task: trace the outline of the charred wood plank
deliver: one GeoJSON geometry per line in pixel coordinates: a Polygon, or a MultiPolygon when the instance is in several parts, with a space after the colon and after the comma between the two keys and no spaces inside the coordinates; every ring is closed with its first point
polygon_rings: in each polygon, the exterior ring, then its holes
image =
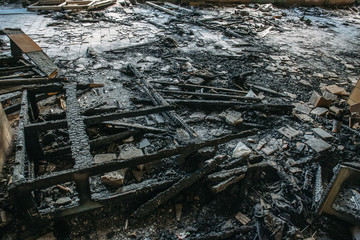
{"type": "Polygon", "coordinates": [[[200,142],[196,141],[183,146],[180,146],[175,148],[158,151],[157,153],[149,154],[120,161],[116,159],[107,162],[95,164],[79,169],[70,169],[56,172],[56,174],[39,176],[35,179],[29,179],[25,181],[17,182],[14,181],[9,188],[11,191],[31,191],[35,189],[45,188],[51,186],[62,183],[72,181],[80,174],[87,174],[87,176],[93,176],[120,169],[131,167],[135,167],[139,165],[156,161],[181,154],[187,151],[196,151],[202,148],[207,147],[217,146],[235,139],[246,137],[257,133],[257,129],[253,129],[230,135],[218,138],[200,142]]]}
{"type": "Polygon", "coordinates": [[[201,169],[193,173],[188,176],[182,178],[182,179],[166,190],[160,193],[152,199],[147,202],[138,208],[131,216],[137,218],[142,218],[144,217],[156,209],[161,205],[177,195],[178,194],[185,189],[189,187],[211,172],[215,170],[220,163],[224,160],[224,156],[213,158],[210,162],[201,169]]]}
{"type": "MultiPolygon", "coordinates": [[[[116,120],[123,118],[128,118],[142,116],[150,114],[157,113],[164,111],[171,110],[169,109],[174,109],[174,106],[167,105],[169,106],[163,106],[150,108],[142,110],[134,111],[117,112],[113,113],[93,116],[84,117],[84,122],[87,126],[88,125],[99,123],[107,121],[116,120]]],[[[35,123],[30,124],[25,127],[26,131],[44,131],[59,128],[65,128],[67,127],[67,123],[65,119],[61,120],[45,122],[35,123]]]]}
{"type": "Polygon", "coordinates": [[[56,77],[58,73],[58,68],[53,62],[43,51],[33,40],[20,29],[4,29],[3,31],[10,39],[12,55],[15,56],[20,56],[22,52],[27,55],[35,64],[36,66],[50,78],[56,77]]]}
{"type": "Polygon", "coordinates": [[[0,76],[6,76],[12,74],[16,72],[20,72],[31,71],[34,66],[18,66],[14,67],[4,67],[0,68],[0,76]]]}
{"type": "Polygon", "coordinates": [[[0,76],[0,80],[16,79],[17,78],[30,78],[36,75],[33,71],[28,71],[28,72],[17,74],[2,76],[0,76]]]}
{"type": "Polygon", "coordinates": [[[158,179],[151,179],[142,182],[123,186],[115,194],[110,196],[107,193],[105,196],[101,196],[101,194],[94,194],[94,201],[101,204],[105,204],[107,202],[125,200],[130,200],[135,198],[142,197],[152,192],[161,190],[170,187],[174,182],[178,180],[179,179],[168,179],[159,181],[158,179]]]}
{"type": "Polygon", "coordinates": [[[43,84],[55,82],[65,82],[68,80],[65,78],[16,78],[12,79],[0,79],[0,87],[9,86],[20,85],[24,85],[43,84]]]}
{"type": "Polygon", "coordinates": [[[216,87],[201,85],[192,84],[184,83],[175,83],[160,81],[151,81],[151,83],[156,83],[164,85],[168,85],[177,86],[188,88],[202,88],[212,90],[210,89],[215,90],[228,92],[232,92],[242,94],[247,94],[247,91],[243,91],[239,90],[224,88],[216,87]]]}
{"type": "Polygon", "coordinates": [[[81,108],[77,100],[76,89],[76,84],[65,84],[66,95],[66,108],[67,126],[71,148],[72,156],[75,161],[75,168],[77,168],[93,164],[93,158],[90,152],[89,138],[86,132],[83,115],[82,117],[81,112],[81,108]]]}
{"type": "Polygon", "coordinates": [[[236,110],[240,110],[259,111],[279,113],[286,113],[291,112],[294,107],[294,105],[288,104],[272,104],[260,103],[256,104],[233,101],[210,100],[188,100],[170,99],[166,99],[169,103],[174,104],[184,105],[190,107],[210,107],[214,108],[219,107],[227,107],[236,106],[236,110]]]}
{"type": "Polygon", "coordinates": [[[231,95],[223,94],[205,93],[193,92],[181,91],[163,90],[157,90],[160,92],[173,95],[179,95],[198,96],[203,98],[212,99],[221,99],[219,100],[226,99],[237,99],[249,101],[259,102],[262,101],[258,98],[247,97],[243,96],[231,95]]]}
{"type": "Polygon", "coordinates": [[[165,133],[169,131],[168,130],[152,127],[146,126],[139,124],[122,123],[118,122],[104,122],[104,124],[105,124],[117,127],[134,128],[134,129],[143,130],[149,132],[161,133],[165,133]]]}
{"type": "Polygon", "coordinates": [[[123,118],[128,118],[142,116],[157,113],[174,109],[174,106],[168,105],[164,105],[166,106],[159,106],[136,111],[118,112],[107,114],[100,115],[96,116],[91,116],[85,117],[84,121],[86,125],[89,125],[98,123],[102,122],[115,120],[123,118]]]}
{"type": "Polygon", "coordinates": [[[270,165],[269,163],[265,161],[266,162],[262,162],[246,166],[235,168],[228,170],[224,170],[210,174],[207,178],[212,182],[220,182],[228,179],[234,176],[239,176],[246,173],[248,171],[252,169],[258,169],[270,167],[270,165]]]}
{"type": "Polygon", "coordinates": [[[20,98],[22,96],[22,92],[19,91],[17,92],[5,94],[0,96],[0,101],[3,105],[8,101],[10,101],[16,98],[20,98]]]}
{"type": "Polygon", "coordinates": [[[211,187],[211,191],[215,194],[220,193],[218,192],[224,191],[227,187],[231,186],[231,185],[236,183],[245,177],[245,174],[240,174],[242,175],[236,176],[230,177],[230,178],[223,181],[211,187]]]}
{"type": "Polygon", "coordinates": [[[233,229],[220,232],[212,233],[198,237],[191,237],[188,239],[193,240],[222,240],[230,238],[237,234],[246,233],[250,232],[255,231],[256,228],[253,226],[240,226],[242,227],[237,227],[233,229]]]}
{"type": "Polygon", "coordinates": [[[28,123],[29,119],[28,118],[28,107],[29,109],[27,91],[26,89],[22,94],[21,106],[21,110],[19,116],[19,123],[16,141],[16,153],[14,165],[13,176],[13,181],[18,182],[16,181],[21,181],[25,179],[25,165],[26,155],[25,134],[24,128],[28,123]]]}
{"type": "Polygon", "coordinates": [[[8,115],[18,111],[21,109],[21,105],[19,104],[14,104],[9,106],[5,108],[4,109],[5,113],[8,115]]]}
{"type": "Polygon", "coordinates": [[[171,104],[184,105],[188,107],[196,107],[194,108],[205,107],[217,108],[220,107],[227,107],[236,106],[240,104],[250,105],[252,103],[246,103],[235,101],[231,101],[211,100],[191,100],[173,99],[167,99],[165,100],[171,104]]]}
{"type": "MultiPolygon", "coordinates": [[[[22,91],[26,89],[33,92],[37,94],[41,93],[58,92],[63,92],[63,83],[59,82],[55,82],[57,83],[45,84],[24,85],[14,86],[12,86],[4,87],[0,89],[0,94],[9,93],[18,91],[22,91]]],[[[76,84],[77,90],[83,90],[91,88],[101,87],[105,86],[102,84],[98,84],[95,83],[91,84],[76,84]]]]}

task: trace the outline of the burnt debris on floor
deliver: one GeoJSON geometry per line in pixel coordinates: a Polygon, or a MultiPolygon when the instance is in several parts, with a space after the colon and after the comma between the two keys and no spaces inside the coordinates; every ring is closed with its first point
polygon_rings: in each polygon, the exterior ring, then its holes
{"type": "Polygon", "coordinates": [[[360,179],[359,155],[360,151],[360,50],[360,8],[355,5],[336,9],[301,7],[280,8],[270,4],[252,4],[221,7],[192,2],[187,5],[153,2],[140,3],[126,1],[40,1],[29,6],[39,14],[11,10],[12,3],[0,5],[0,19],[21,19],[23,26],[0,23],[0,140],[1,191],[0,196],[0,231],[4,239],[292,239],[359,239],[360,179]]]}

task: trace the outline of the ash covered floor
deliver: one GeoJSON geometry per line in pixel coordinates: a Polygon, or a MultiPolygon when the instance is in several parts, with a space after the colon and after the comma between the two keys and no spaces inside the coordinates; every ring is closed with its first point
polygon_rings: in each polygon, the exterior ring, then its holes
{"type": "MultiPolygon", "coordinates": [[[[205,141],[255,129],[246,136],[192,152],[162,160],[152,164],[114,172],[106,176],[97,175],[90,178],[90,186],[93,198],[122,193],[124,189],[136,191],[140,184],[148,185],[163,181],[174,184],[209,166],[208,160],[219,161],[216,167],[158,207],[154,204],[149,206],[150,212],[145,215],[148,201],[157,197],[164,189],[126,199],[111,206],[54,220],[37,222],[18,210],[15,200],[8,195],[7,186],[11,183],[13,155],[6,164],[1,184],[1,227],[2,239],[20,238],[33,239],[79,239],[352,239],[354,225],[333,216],[317,214],[318,208],[332,182],[337,164],[359,161],[359,129],[354,116],[352,128],[348,128],[350,113],[346,102],[360,75],[360,9],[356,6],[340,9],[305,8],[299,7],[279,8],[269,4],[238,5],[233,7],[205,7],[172,9],[174,16],[144,4],[131,5],[127,2],[120,2],[100,11],[21,13],[10,12],[18,5],[3,4],[0,11],[0,28],[20,28],[40,46],[60,69],[60,75],[67,77],[70,82],[81,84],[101,83],[103,87],[78,94],[78,100],[83,112],[120,111],[136,110],[153,104],[140,80],[147,82],[151,88],[171,105],[176,106],[175,113],[192,131],[173,126],[164,115],[156,114],[95,125],[85,129],[90,141],[111,133],[128,132],[128,136],[120,141],[90,149],[96,163],[116,158],[125,159],[150,154],[172,147],[183,146],[193,141],[205,141]],[[336,120],[344,125],[340,131],[334,128],[336,120]],[[325,97],[326,103],[319,104],[315,99],[325,97]]],[[[38,211],[47,213],[63,207],[71,207],[79,201],[73,181],[41,190],[36,195],[38,211]]],[[[334,203],[335,209],[350,212],[354,219],[359,219],[360,198],[358,181],[345,183],[334,203]]],[[[42,149],[48,152],[69,145],[69,137],[65,128],[43,132],[40,136],[42,149]]],[[[54,96],[38,102],[40,121],[50,119],[51,114],[61,115],[66,108],[61,96],[54,96]]],[[[41,160],[36,173],[41,176],[72,168],[74,164],[64,161],[64,156],[55,154],[55,158],[41,160]]],[[[8,39],[2,35],[2,56],[10,47],[8,39]]],[[[8,116],[13,127],[17,127],[17,112],[8,116]]]]}

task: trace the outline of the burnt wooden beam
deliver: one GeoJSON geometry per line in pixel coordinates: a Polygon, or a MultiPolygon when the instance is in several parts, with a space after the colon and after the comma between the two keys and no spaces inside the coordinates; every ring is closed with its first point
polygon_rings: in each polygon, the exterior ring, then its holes
{"type": "Polygon", "coordinates": [[[157,128],[153,127],[146,126],[139,124],[122,123],[118,122],[104,122],[103,124],[109,125],[117,127],[120,127],[131,128],[145,131],[149,132],[162,133],[170,132],[168,130],[164,129],[157,128]]]}
{"type": "Polygon", "coordinates": [[[32,71],[26,71],[28,72],[17,74],[2,76],[0,76],[0,80],[16,79],[17,78],[30,78],[34,76],[36,76],[36,74],[32,71]]]}
{"type": "Polygon", "coordinates": [[[91,116],[85,117],[84,121],[86,125],[90,125],[107,121],[117,120],[123,118],[128,118],[142,116],[157,113],[174,109],[176,107],[169,105],[164,105],[166,106],[161,106],[144,109],[136,111],[115,112],[113,113],[99,115],[95,116],[91,116]]]}
{"type": "Polygon", "coordinates": [[[105,196],[96,196],[95,194],[94,201],[100,204],[104,204],[108,202],[117,202],[125,200],[130,200],[136,198],[143,197],[143,196],[153,192],[156,191],[165,189],[171,186],[174,182],[178,180],[178,178],[174,178],[176,179],[167,179],[159,181],[158,179],[154,179],[146,180],[140,183],[137,183],[123,186],[113,195],[106,194],[105,196]]]}
{"type": "Polygon", "coordinates": [[[265,112],[281,112],[285,113],[287,112],[291,112],[294,107],[294,105],[288,104],[278,104],[256,103],[250,103],[234,101],[211,100],[192,100],[172,99],[166,99],[169,103],[174,104],[183,105],[189,107],[197,107],[195,108],[203,107],[216,108],[225,107],[229,107],[233,106],[238,110],[264,111],[265,112]]]}
{"type": "Polygon", "coordinates": [[[144,217],[156,209],[161,205],[177,195],[182,191],[195,183],[201,179],[208,174],[215,170],[220,163],[224,160],[224,156],[220,156],[210,160],[208,164],[207,164],[202,168],[195,172],[189,175],[182,178],[182,179],[166,190],[160,193],[150,200],[141,206],[135,211],[133,212],[131,216],[137,218],[142,218],[144,217]]]}
{"type": "Polygon", "coordinates": [[[24,128],[28,123],[29,119],[28,118],[28,101],[27,90],[26,90],[22,92],[21,109],[19,116],[19,123],[17,135],[16,140],[16,152],[14,164],[13,177],[13,181],[16,181],[14,182],[25,180],[25,168],[26,154],[25,133],[24,128]]]}
{"type": "MultiPolygon", "coordinates": [[[[116,112],[107,114],[99,115],[84,117],[84,124],[89,125],[99,123],[107,121],[117,120],[123,118],[128,118],[142,116],[161,112],[169,110],[174,109],[174,106],[163,106],[150,108],[136,111],[132,111],[116,112]]],[[[62,119],[64,120],[60,120],[45,122],[35,123],[29,124],[25,127],[26,131],[43,131],[50,130],[58,128],[67,128],[67,123],[66,119],[62,119]]]]}
{"type": "Polygon", "coordinates": [[[196,96],[209,99],[221,99],[219,100],[228,99],[236,99],[250,101],[256,102],[260,102],[261,100],[258,98],[249,97],[243,96],[232,95],[224,94],[204,93],[196,92],[180,91],[164,90],[157,90],[160,92],[167,94],[175,95],[179,95],[196,96]]]}
{"type": "Polygon", "coordinates": [[[263,162],[262,162],[246,166],[239,167],[227,170],[223,170],[209,175],[208,178],[211,182],[219,182],[224,181],[234,176],[239,176],[246,173],[248,170],[253,169],[259,169],[266,168],[270,167],[270,163],[266,161],[265,161],[263,162]]]}
{"type": "Polygon", "coordinates": [[[216,87],[201,85],[192,84],[184,83],[175,83],[160,81],[151,81],[151,83],[156,83],[169,86],[170,85],[174,86],[178,86],[188,88],[202,88],[211,90],[215,90],[229,92],[237,93],[242,94],[246,94],[249,92],[245,91],[238,90],[225,88],[216,87]]]}
{"type": "Polygon", "coordinates": [[[130,167],[135,167],[139,165],[157,161],[169,157],[175,156],[183,153],[186,151],[196,151],[202,148],[216,146],[220,145],[235,139],[246,137],[256,134],[257,129],[253,129],[222,137],[205,141],[196,141],[183,146],[176,147],[176,148],[161,150],[156,153],[140,156],[120,161],[116,159],[107,162],[95,164],[78,169],[70,169],[57,172],[53,174],[40,176],[34,179],[29,179],[22,181],[13,182],[9,189],[13,191],[29,191],[49,187],[58,184],[75,180],[78,175],[86,174],[88,177],[101,174],[108,172],[130,167]]]}
{"type": "Polygon", "coordinates": [[[67,126],[71,148],[72,156],[75,161],[75,168],[91,165],[93,162],[93,158],[90,152],[89,138],[86,132],[86,127],[84,123],[84,118],[81,114],[81,108],[77,100],[76,91],[76,84],[65,84],[66,95],[66,110],[67,126]]]}
{"type": "Polygon", "coordinates": [[[43,84],[57,82],[65,82],[68,80],[65,78],[15,78],[13,79],[0,79],[0,87],[9,86],[20,85],[24,85],[43,84]]]}
{"type": "Polygon", "coordinates": [[[20,91],[17,92],[9,93],[8,94],[0,95],[0,102],[3,104],[16,98],[20,98],[22,96],[22,92],[20,91]]]}

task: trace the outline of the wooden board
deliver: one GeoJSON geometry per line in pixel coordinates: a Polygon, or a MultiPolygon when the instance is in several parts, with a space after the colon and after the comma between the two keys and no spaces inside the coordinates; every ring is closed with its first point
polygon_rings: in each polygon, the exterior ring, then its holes
{"type": "Polygon", "coordinates": [[[8,37],[20,48],[22,52],[27,53],[36,51],[40,51],[42,50],[30,37],[25,34],[21,34],[7,34],[8,37]]]}
{"type": "Polygon", "coordinates": [[[87,10],[94,9],[108,6],[116,2],[116,0],[95,0],[91,1],[66,1],[58,5],[41,5],[40,1],[33,4],[27,7],[28,11],[47,10],[82,10],[80,9],[87,10]]]}
{"type": "Polygon", "coordinates": [[[2,173],[3,167],[4,167],[7,155],[10,153],[12,145],[12,131],[6,115],[2,107],[1,102],[0,104],[0,174],[2,173]]]}
{"type": "Polygon", "coordinates": [[[27,55],[43,73],[45,73],[47,77],[52,78],[57,76],[58,72],[58,68],[53,62],[31,38],[27,35],[20,29],[11,29],[7,28],[2,31],[11,39],[11,44],[12,54],[16,53],[17,55],[23,53],[27,55]],[[18,50],[22,51],[18,53],[18,50]]]}

